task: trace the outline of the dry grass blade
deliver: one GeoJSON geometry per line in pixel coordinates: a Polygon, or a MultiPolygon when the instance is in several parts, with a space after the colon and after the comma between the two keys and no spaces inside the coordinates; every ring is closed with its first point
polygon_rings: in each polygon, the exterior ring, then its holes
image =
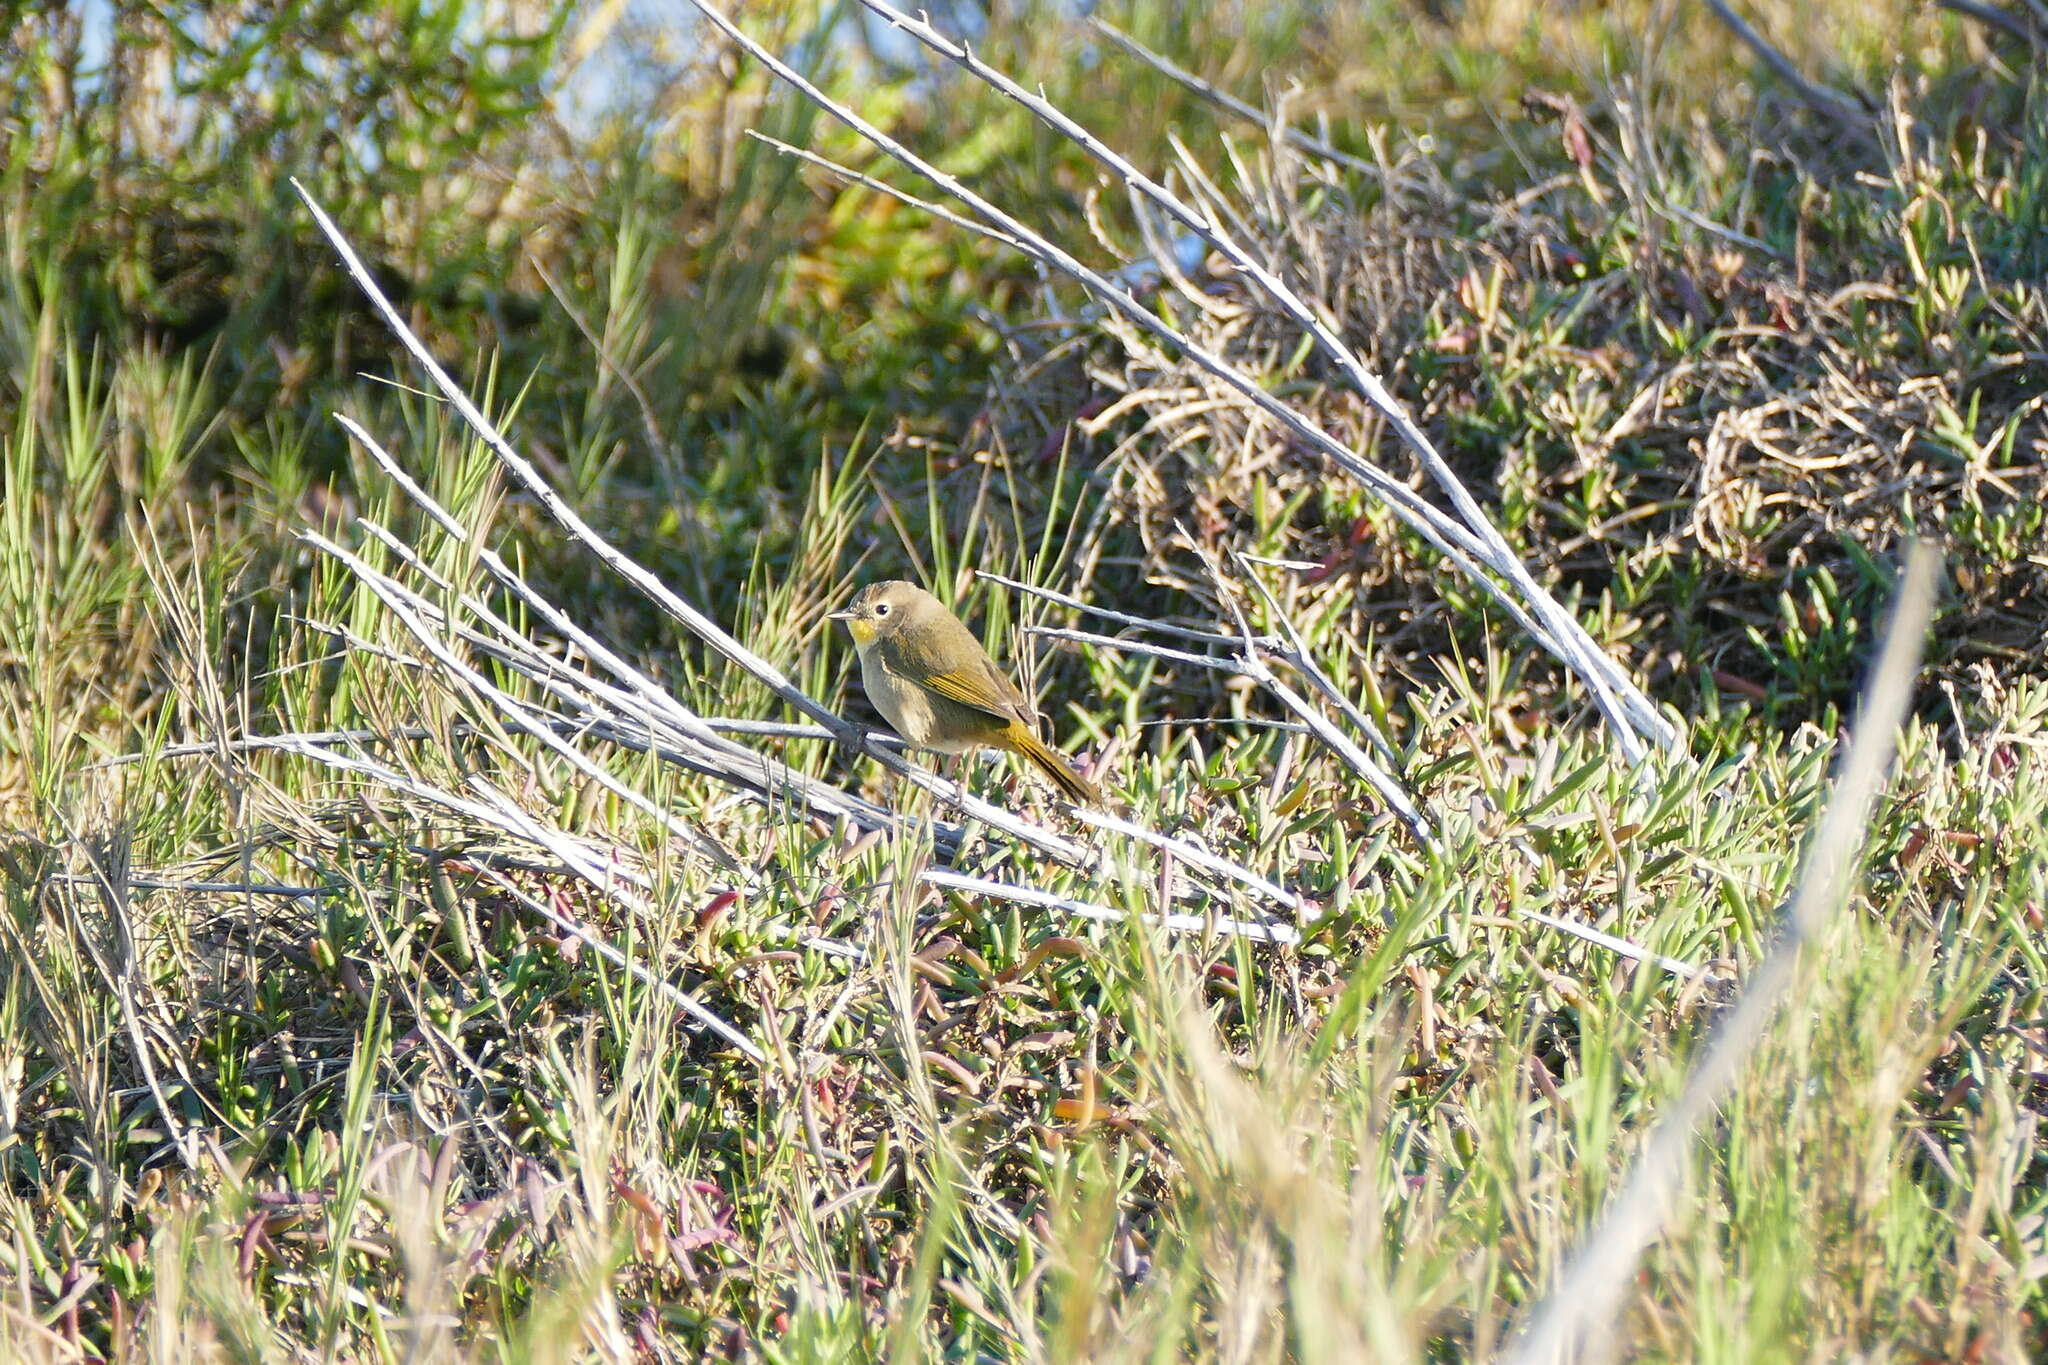
{"type": "Polygon", "coordinates": [[[1703,974],[1701,968],[1682,959],[1649,951],[1629,941],[1596,929],[1522,906],[1516,906],[1513,912],[1519,916],[1607,950],[1630,960],[1651,964],[1672,975],[1686,981],[1697,979],[1703,974]]]}
{"type": "MultiPolygon", "coordinates": [[[[420,727],[401,727],[388,731],[362,729],[296,732],[167,745],[159,749],[117,754],[85,764],[81,771],[94,772],[161,760],[244,753],[281,746],[285,742],[344,743],[358,744],[431,738],[432,732],[420,727]]],[[[744,735],[793,739],[832,740],[833,734],[821,726],[726,717],[706,717],[702,724],[717,735],[744,735]]],[[[453,732],[459,736],[471,733],[468,727],[458,726],[453,732]]],[[[877,737],[870,742],[888,744],[888,737],[877,737]]]]}
{"type": "Polygon", "coordinates": [[[1799,956],[1846,894],[1855,857],[1890,766],[1932,611],[1936,554],[1923,544],[1909,551],[1898,596],[1833,792],[1808,850],[1777,941],[1754,972],[1677,1100],[1659,1120],[1630,1175],[1587,1240],[1567,1265],[1507,1357],[1515,1365],[1546,1365],[1613,1358],[1618,1352],[1613,1325],[1641,1255],[1669,1215],[1695,1131],[1736,1079],[1799,977],[1799,956]]]}

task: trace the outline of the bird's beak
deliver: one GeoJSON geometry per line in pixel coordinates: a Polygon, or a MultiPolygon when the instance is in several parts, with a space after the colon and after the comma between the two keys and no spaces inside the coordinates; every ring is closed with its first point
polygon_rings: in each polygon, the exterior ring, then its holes
{"type": "Polygon", "coordinates": [[[842,609],[828,614],[828,619],[838,621],[849,621],[855,619],[856,613],[850,609],[842,609]]]}

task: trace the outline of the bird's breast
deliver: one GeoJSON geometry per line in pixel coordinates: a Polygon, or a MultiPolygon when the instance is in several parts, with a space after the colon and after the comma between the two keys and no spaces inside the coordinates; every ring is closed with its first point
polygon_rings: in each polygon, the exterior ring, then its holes
{"type": "Polygon", "coordinates": [[[864,689],[872,702],[900,737],[912,746],[947,753],[957,753],[968,747],[943,736],[938,699],[922,685],[894,672],[872,650],[863,653],[861,660],[864,689]]]}

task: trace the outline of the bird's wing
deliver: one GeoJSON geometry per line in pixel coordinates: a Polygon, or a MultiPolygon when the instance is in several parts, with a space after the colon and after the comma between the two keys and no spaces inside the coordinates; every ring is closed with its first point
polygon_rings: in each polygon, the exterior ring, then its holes
{"type": "Polygon", "coordinates": [[[1034,719],[1028,706],[1014,687],[990,666],[928,675],[923,684],[930,690],[947,699],[1003,719],[1017,721],[1029,729],[1034,729],[1034,719]]]}
{"type": "Polygon", "coordinates": [[[959,636],[947,642],[948,652],[955,660],[965,657],[973,661],[965,666],[941,670],[937,665],[941,656],[939,650],[919,651],[913,660],[925,687],[940,696],[961,705],[968,706],[1004,720],[1014,720],[1035,731],[1036,718],[1032,708],[1011,681],[1005,677],[966,628],[954,623],[959,636]]]}

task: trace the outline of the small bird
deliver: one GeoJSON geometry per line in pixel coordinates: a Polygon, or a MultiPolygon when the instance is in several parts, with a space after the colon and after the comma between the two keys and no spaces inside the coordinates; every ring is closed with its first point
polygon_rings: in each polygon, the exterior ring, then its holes
{"type": "Polygon", "coordinates": [[[996,665],[973,634],[933,594],[907,581],[891,580],[868,585],[830,619],[845,621],[859,653],[865,694],[905,741],[915,747],[956,755],[993,747],[1029,759],[1071,802],[1102,806],[1103,792],[1037,736],[1035,715],[1025,698],[996,665]]]}

